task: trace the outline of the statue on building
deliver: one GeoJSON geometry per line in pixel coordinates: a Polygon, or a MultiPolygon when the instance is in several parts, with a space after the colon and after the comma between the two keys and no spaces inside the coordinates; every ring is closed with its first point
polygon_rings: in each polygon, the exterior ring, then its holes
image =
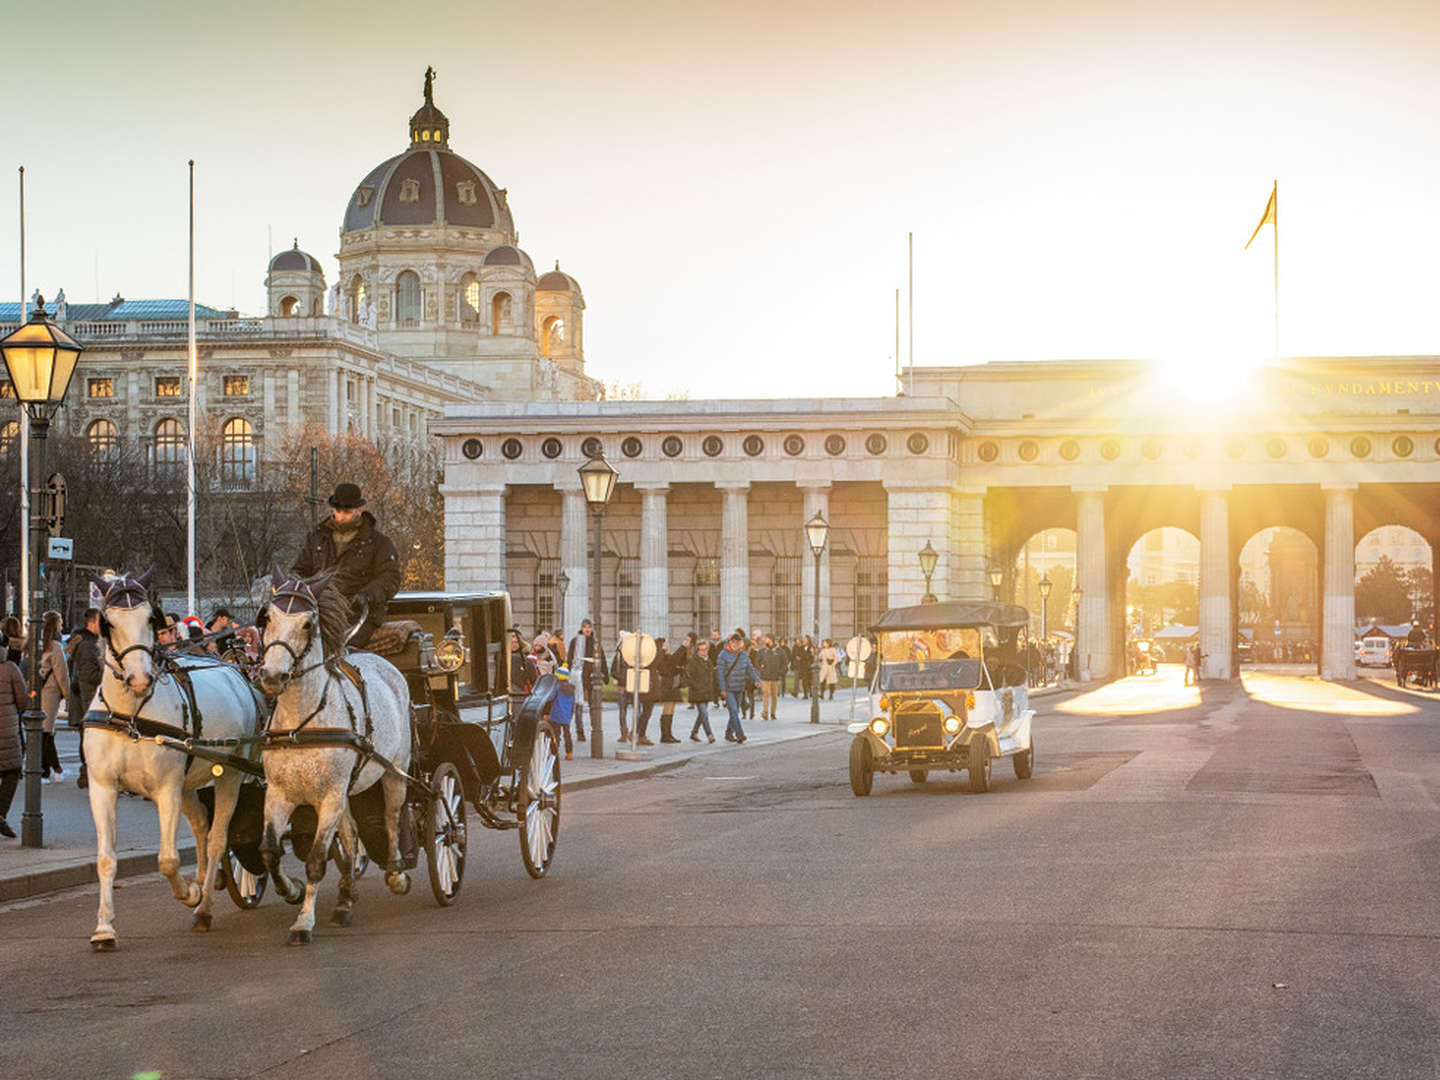
{"type": "Polygon", "coordinates": [[[378,326],[378,317],[376,304],[374,300],[369,300],[366,304],[364,319],[364,325],[371,330],[376,330],[378,326]]]}
{"type": "Polygon", "coordinates": [[[65,322],[68,318],[68,302],[62,287],[58,292],[55,298],[55,317],[58,322],[65,322]]]}
{"type": "Polygon", "coordinates": [[[331,316],[337,319],[343,319],[345,315],[343,290],[338,280],[330,291],[329,312],[331,316]]]}
{"type": "Polygon", "coordinates": [[[424,81],[424,99],[426,104],[433,104],[433,84],[436,74],[432,66],[427,66],[424,81]]]}

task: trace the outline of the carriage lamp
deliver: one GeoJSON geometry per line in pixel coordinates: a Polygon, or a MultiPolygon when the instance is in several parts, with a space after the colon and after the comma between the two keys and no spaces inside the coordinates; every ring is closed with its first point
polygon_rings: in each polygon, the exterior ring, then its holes
{"type": "Polygon", "coordinates": [[[619,473],[604,459],[603,454],[597,454],[586,461],[578,470],[585,499],[592,512],[594,524],[590,581],[590,612],[597,660],[602,662],[591,682],[590,719],[590,747],[592,759],[603,758],[602,692],[604,647],[602,635],[602,576],[603,520],[605,508],[613,495],[619,473]]]}
{"type": "MultiPolygon", "coordinates": [[[[8,380],[15,397],[29,417],[35,452],[30,456],[32,476],[21,478],[36,498],[45,473],[48,426],[67,391],[83,347],[51,322],[40,297],[30,319],[0,341],[8,380]]],[[[40,685],[39,681],[42,604],[39,567],[48,513],[37,513],[32,504],[29,544],[30,627],[29,700],[21,718],[26,737],[25,790],[21,837],[22,847],[43,847],[43,824],[41,783],[44,712],[40,707],[40,685]]]]}
{"type": "Polygon", "coordinates": [[[441,670],[448,673],[459,670],[465,663],[466,653],[463,637],[452,630],[434,646],[434,663],[441,670]]]}
{"type": "Polygon", "coordinates": [[[937,599],[931,592],[931,581],[939,559],[939,554],[933,548],[928,538],[925,546],[918,554],[919,561],[922,573],[925,579],[925,591],[921,601],[922,604],[936,603],[937,599]]]}

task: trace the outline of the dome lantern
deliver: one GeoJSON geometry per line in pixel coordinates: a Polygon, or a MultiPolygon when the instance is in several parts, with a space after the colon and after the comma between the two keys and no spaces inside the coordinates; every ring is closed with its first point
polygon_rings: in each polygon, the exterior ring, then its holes
{"type": "Polygon", "coordinates": [[[424,82],[424,103],[410,118],[409,127],[411,149],[439,148],[448,150],[448,119],[433,103],[433,84],[435,73],[433,67],[427,67],[424,82]]]}

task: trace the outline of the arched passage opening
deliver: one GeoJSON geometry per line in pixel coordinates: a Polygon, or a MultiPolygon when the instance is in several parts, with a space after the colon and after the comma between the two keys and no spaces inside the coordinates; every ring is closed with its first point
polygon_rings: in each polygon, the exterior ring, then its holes
{"type": "Polygon", "coordinates": [[[1237,654],[1240,665],[1301,665],[1308,673],[1317,670],[1321,654],[1322,622],[1323,612],[1320,553],[1308,534],[1288,526],[1272,526],[1253,533],[1240,548],[1238,581],[1236,586],[1237,654]]]}
{"type": "Polygon", "coordinates": [[[1433,552],[1430,544],[1420,532],[1403,525],[1389,524],[1375,527],[1358,539],[1355,549],[1355,612],[1357,628],[1374,623],[1388,626],[1417,625],[1433,637],[1434,619],[1433,586],[1433,552]]]}
{"type": "Polygon", "coordinates": [[[1030,613],[1030,636],[1039,649],[1031,679],[1040,684],[1056,680],[1067,670],[1074,647],[1076,624],[1075,596],[1077,533],[1071,528],[1047,528],[1035,533],[1020,543],[1009,577],[1013,585],[1013,601],[1024,606],[1030,613]]]}
{"type": "Polygon", "coordinates": [[[1165,525],[1145,531],[1134,541],[1125,557],[1124,625],[1126,634],[1125,673],[1134,673],[1143,654],[1153,653],[1157,662],[1183,664],[1186,649],[1197,640],[1199,632],[1199,594],[1200,544],[1198,538],[1186,529],[1165,525]]]}

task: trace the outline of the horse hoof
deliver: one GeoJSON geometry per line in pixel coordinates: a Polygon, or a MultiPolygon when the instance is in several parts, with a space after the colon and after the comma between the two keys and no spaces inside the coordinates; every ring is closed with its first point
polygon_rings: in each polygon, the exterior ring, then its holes
{"type": "Polygon", "coordinates": [[[198,933],[205,933],[210,931],[212,923],[212,914],[196,914],[193,919],[192,927],[192,931],[198,933]]]}
{"type": "Polygon", "coordinates": [[[352,925],[353,919],[353,911],[346,909],[337,909],[332,914],[330,918],[330,925],[334,927],[348,927],[352,925]]]}
{"type": "Polygon", "coordinates": [[[305,891],[303,887],[297,885],[292,895],[288,894],[282,893],[282,897],[286,903],[292,906],[297,906],[304,900],[305,891]]]}
{"type": "Polygon", "coordinates": [[[106,952],[114,952],[117,948],[117,941],[113,938],[106,938],[102,939],[92,939],[91,944],[92,951],[99,953],[106,952]]]}
{"type": "Polygon", "coordinates": [[[289,935],[288,944],[291,946],[299,946],[312,944],[312,932],[309,930],[292,930],[289,935]]]}
{"type": "Polygon", "coordinates": [[[410,876],[404,872],[392,872],[386,874],[386,882],[387,886],[393,894],[402,896],[407,895],[410,890],[411,884],[410,876]]]}
{"type": "Polygon", "coordinates": [[[182,902],[188,907],[194,908],[198,906],[203,898],[203,889],[197,884],[192,882],[185,898],[182,902]]]}

